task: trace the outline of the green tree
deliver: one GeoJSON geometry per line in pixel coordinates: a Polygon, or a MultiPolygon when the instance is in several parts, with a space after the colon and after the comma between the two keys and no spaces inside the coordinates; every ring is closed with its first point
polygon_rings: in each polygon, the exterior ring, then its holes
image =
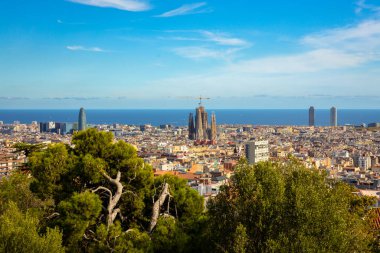
{"type": "Polygon", "coordinates": [[[64,201],[61,201],[58,206],[58,212],[60,216],[58,223],[63,230],[67,244],[72,251],[79,247],[78,243],[82,240],[85,233],[86,229],[95,224],[98,217],[101,211],[102,205],[100,198],[95,194],[87,191],[82,193],[76,193],[70,198],[64,201]]]}
{"type": "Polygon", "coordinates": [[[152,232],[152,238],[155,252],[200,252],[202,245],[201,237],[205,223],[204,222],[204,199],[199,195],[197,191],[188,187],[186,181],[175,176],[169,175],[166,175],[155,178],[155,189],[153,192],[152,199],[158,200],[154,197],[160,194],[156,194],[162,191],[162,186],[168,183],[169,196],[161,203],[160,212],[161,215],[157,221],[157,225],[152,232]]]}
{"type": "Polygon", "coordinates": [[[246,232],[246,228],[241,224],[240,223],[237,227],[235,232],[233,236],[234,241],[233,246],[233,252],[236,253],[245,253],[246,251],[248,241],[248,237],[246,232]]]}
{"type": "Polygon", "coordinates": [[[182,245],[189,240],[180,240],[167,234],[168,238],[164,240],[162,234],[158,236],[158,231],[163,231],[165,227],[185,238],[195,238],[194,232],[199,228],[198,220],[204,209],[203,200],[196,192],[186,185],[186,181],[173,177],[161,177],[154,180],[152,168],[138,157],[136,149],[123,141],[115,141],[111,133],[99,131],[95,129],[89,129],[75,134],[72,139],[72,146],[57,144],[50,145],[45,149],[32,153],[29,159],[29,164],[33,177],[30,189],[38,196],[45,200],[54,199],[54,207],[47,216],[47,225],[51,227],[58,225],[63,231],[64,244],[72,252],[80,251],[145,252],[158,248],[152,246],[153,238],[164,245],[181,245],[177,249],[183,250],[187,247],[182,245]],[[173,218],[173,223],[162,222],[160,217],[164,214],[173,218]]]}
{"type": "Polygon", "coordinates": [[[181,227],[172,216],[165,215],[160,217],[156,226],[152,234],[152,239],[153,243],[154,251],[160,253],[169,253],[184,252],[189,245],[189,236],[185,233],[181,227]]]}
{"type": "Polygon", "coordinates": [[[69,152],[64,144],[54,144],[48,146],[45,150],[38,152],[34,152],[29,158],[29,165],[33,176],[35,180],[32,182],[31,187],[32,191],[36,193],[40,197],[44,199],[53,198],[57,202],[71,195],[76,187],[70,187],[74,185],[72,183],[69,187],[67,184],[71,183],[73,180],[67,177],[71,170],[75,169],[74,158],[69,152]]]}
{"type": "Polygon", "coordinates": [[[95,242],[91,244],[88,250],[90,252],[98,253],[107,252],[111,251],[117,253],[149,253],[153,251],[151,240],[149,234],[145,232],[135,228],[128,229],[127,231],[123,231],[123,229],[119,222],[115,222],[112,226],[108,228],[103,224],[97,227],[95,238],[95,242]]]}
{"type": "Polygon", "coordinates": [[[37,212],[49,207],[52,204],[49,202],[43,201],[36,196],[30,189],[30,185],[33,180],[30,176],[22,173],[14,172],[9,177],[5,177],[0,180],[0,214],[7,210],[9,202],[14,202],[17,206],[22,212],[33,211],[37,212]]]}
{"type": "Polygon", "coordinates": [[[208,250],[216,252],[242,252],[244,248],[246,252],[368,252],[373,238],[365,221],[363,211],[357,212],[354,204],[356,196],[352,194],[351,189],[348,185],[328,180],[325,175],[317,171],[307,169],[299,163],[292,161],[287,164],[269,163],[260,163],[254,166],[242,163],[238,167],[230,185],[223,187],[220,194],[214,199],[209,202],[208,209],[209,222],[208,235],[214,243],[208,250]],[[236,237],[239,230],[245,230],[246,236],[241,232],[243,238],[236,237]]]}
{"type": "Polygon", "coordinates": [[[28,212],[24,214],[20,211],[15,203],[12,202],[8,203],[6,211],[0,216],[0,252],[13,253],[41,253],[50,252],[61,253],[66,252],[62,246],[62,236],[58,229],[52,229],[48,228],[45,233],[40,233],[39,223],[38,218],[28,212]]]}
{"type": "Polygon", "coordinates": [[[196,220],[201,216],[204,210],[204,202],[203,197],[200,196],[197,191],[187,186],[186,180],[170,175],[164,175],[159,177],[155,178],[155,189],[158,190],[164,183],[168,183],[171,196],[169,201],[168,199],[163,205],[163,208],[166,213],[171,214],[180,220],[184,225],[189,224],[189,225],[196,220]]]}
{"type": "Polygon", "coordinates": [[[20,142],[22,143],[17,143],[12,147],[16,149],[15,152],[15,153],[19,153],[21,152],[25,154],[25,156],[29,157],[33,152],[41,151],[42,149],[46,147],[46,145],[44,144],[32,144],[26,143],[20,142]]]}

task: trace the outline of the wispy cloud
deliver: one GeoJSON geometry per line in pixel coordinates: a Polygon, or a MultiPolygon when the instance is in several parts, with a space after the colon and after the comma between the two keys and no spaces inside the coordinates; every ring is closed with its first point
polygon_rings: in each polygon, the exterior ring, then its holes
{"type": "Polygon", "coordinates": [[[188,47],[179,47],[172,49],[173,52],[182,57],[191,59],[195,60],[207,58],[218,59],[224,59],[226,60],[230,58],[233,54],[242,49],[238,48],[218,49],[214,49],[206,47],[198,46],[190,46],[188,47]]]}
{"type": "Polygon", "coordinates": [[[355,13],[358,14],[362,13],[365,10],[369,10],[376,13],[380,13],[380,7],[375,5],[369,4],[368,4],[366,0],[359,0],[356,2],[356,6],[355,13]]]}
{"type": "Polygon", "coordinates": [[[112,99],[111,97],[44,97],[43,100],[59,100],[57,101],[64,100],[75,100],[82,101],[95,100],[112,99]]]}
{"type": "Polygon", "coordinates": [[[190,41],[209,42],[216,43],[214,44],[225,46],[249,46],[252,44],[247,41],[243,39],[239,38],[233,37],[229,34],[225,33],[209,31],[205,30],[187,30],[183,31],[166,31],[169,33],[176,33],[180,35],[178,36],[166,37],[160,37],[163,39],[175,40],[180,41],[190,41]]]}
{"type": "Polygon", "coordinates": [[[325,70],[344,69],[357,67],[370,62],[380,60],[380,20],[374,19],[361,22],[357,25],[323,31],[318,33],[307,35],[300,39],[300,43],[308,48],[306,52],[295,54],[266,57],[236,62],[230,65],[227,69],[231,71],[267,74],[294,74],[323,71],[325,70]]]}
{"type": "Polygon", "coordinates": [[[0,100],[28,100],[31,98],[25,97],[10,97],[2,96],[1,95],[0,100]]]}
{"type": "Polygon", "coordinates": [[[182,6],[178,8],[161,14],[154,17],[159,17],[164,18],[178,16],[186,15],[195,14],[205,13],[212,12],[212,10],[208,8],[201,8],[207,5],[207,3],[205,2],[198,2],[200,3],[195,3],[183,5],[182,6]]]}
{"type": "Polygon", "coordinates": [[[81,4],[99,7],[108,8],[113,8],[128,11],[132,11],[136,12],[141,11],[145,11],[151,9],[151,7],[149,3],[145,1],[141,0],[66,0],[68,1],[81,4]]]}
{"type": "Polygon", "coordinates": [[[78,45],[74,45],[72,46],[66,46],[67,49],[73,51],[80,51],[97,52],[107,52],[103,49],[98,47],[86,47],[78,45]]]}
{"type": "Polygon", "coordinates": [[[217,32],[213,32],[204,30],[190,30],[188,31],[167,31],[170,33],[178,33],[180,36],[168,37],[163,37],[163,39],[182,41],[200,42],[200,45],[190,46],[177,47],[171,50],[181,57],[192,59],[202,59],[206,58],[221,59],[229,59],[237,52],[244,49],[249,47],[252,44],[243,39],[230,36],[229,34],[217,32]]]}
{"type": "Polygon", "coordinates": [[[301,43],[310,46],[320,48],[337,48],[352,51],[363,52],[367,52],[370,50],[380,49],[380,20],[374,19],[370,20],[364,21],[354,26],[352,26],[324,31],[306,36],[301,39],[301,43]]]}
{"type": "Polygon", "coordinates": [[[320,49],[294,55],[290,55],[267,57],[237,62],[227,67],[226,70],[236,72],[240,72],[262,74],[294,74],[305,73],[344,68],[354,67],[360,65],[368,60],[367,56],[361,55],[350,54],[342,51],[329,49],[320,49]]]}
{"type": "MultiPolygon", "coordinates": [[[[160,94],[161,90],[170,91],[170,95],[182,94],[184,85],[193,87],[188,95],[196,95],[201,90],[203,94],[213,94],[213,96],[223,96],[227,94],[234,96],[239,96],[259,94],[272,94],[272,96],[305,96],[305,94],[318,94],[322,90],[328,91],[331,96],[342,100],[354,98],[363,101],[379,90],[380,72],[377,66],[372,64],[380,61],[380,19],[372,19],[363,21],[357,24],[318,32],[300,37],[296,42],[301,50],[297,53],[277,54],[271,56],[259,57],[246,53],[243,58],[229,57],[229,62],[222,62],[214,68],[209,68],[205,71],[192,75],[180,75],[153,81],[144,89],[151,90],[160,87],[154,94],[160,94]],[[364,84],[367,89],[362,89],[364,84]]],[[[192,59],[202,59],[207,58],[219,59],[231,54],[221,51],[221,49],[236,48],[242,48],[237,46],[218,46],[217,42],[213,42],[210,47],[184,47],[173,50],[177,54],[192,59]]],[[[249,103],[255,103],[252,99],[249,103]]],[[[317,96],[309,96],[313,98],[317,96]]]]}
{"type": "Polygon", "coordinates": [[[231,36],[221,33],[216,33],[208,31],[200,31],[200,32],[208,41],[215,42],[216,44],[228,46],[245,46],[249,45],[249,43],[243,39],[230,37],[231,36]]]}
{"type": "Polygon", "coordinates": [[[59,24],[66,25],[84,25],[87,23],[79,22],[67,22],[60,19],[57,19],[57,23],[59,24]]]}

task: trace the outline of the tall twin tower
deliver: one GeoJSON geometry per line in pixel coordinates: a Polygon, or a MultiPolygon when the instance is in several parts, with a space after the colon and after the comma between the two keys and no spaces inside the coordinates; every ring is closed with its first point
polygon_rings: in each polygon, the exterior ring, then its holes
{"type": "Polygon", "coordinates": [[[211,118],[211,125],[209,128],[208,119],[208,114],[205,110],[204,105],[203,107],[200,102],[200,105],[197,109],[196,107],[195,123],[193,113],[190,113],[189,118],[189,139],[192,140],[196,140],[200,141],[205,140],[216,141],[217,136],[216,121],[216,117],[214,113],[212,113],[211,118]]]}
{"type": "MultiPolygon", "coordinates": [[[[338,125],[337,122],[337,111],[336,107],[332,107],[330,110],[330,126],[335,127],[338,125]]],[[[315,126],[315,109],[312,105],[309,109],[309,126],[315,126]]]]}

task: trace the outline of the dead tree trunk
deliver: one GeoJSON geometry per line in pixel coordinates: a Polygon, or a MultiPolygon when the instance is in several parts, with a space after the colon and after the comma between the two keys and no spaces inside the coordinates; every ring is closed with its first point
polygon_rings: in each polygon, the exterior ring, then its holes
{"type": "Polygon", "coordinates": [[[109,196],[109,200],[107,208],[108,215],[107,216],[107,229],[112,225],[117,215],[121,211],[119,208],[115,208],[117,205],[122,195],[123,191],[123,186],[121,182],[120,183],[121,176],[121,172],[119,171],[115,179],[112,178],[104,172],[102,174],[110,183],[116,187],[116,192],[113,194],[111,190],[105,187],[100,186],[92,192],[95,192],[99,190],[104,190],[108,192],[109,196]]]}
{"type": "Polygon", "coordinates": [[[168,183],[164,183],[163,188],[159,197],[154,203],[153,207],[151,220],[149,230],[149,232],[152,232],[157,223],[159,215],[160,215],[160,210],[165,201],[168,196],[170,196],[169,188],[169,184],[168,183]]]}

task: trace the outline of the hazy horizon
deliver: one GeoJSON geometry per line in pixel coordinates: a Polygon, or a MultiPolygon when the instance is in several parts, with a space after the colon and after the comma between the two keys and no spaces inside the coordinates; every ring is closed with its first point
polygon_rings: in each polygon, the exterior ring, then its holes
{"type": "Polygon", "coordinates": [[[0,105],[2,109],[31,108],[125,108],[193,108],[198,102],[192,99],[200,95],[214,98],[206,104],[211,108],[304,108],[313,105],[317,108],[329,108],[332,104],[339,108],[380,108],[380,5],[373,0],[291,1],[272,0],[263,2],[231,1],[211,0],[207,1],[109,0],[69,0],[31,1],[14,0],[0,2],[0,105]]]}
{"type": "MultiPolygon", "coordinates": [[[[103,111],[112,110],[126,110],[124,111],[133,110],[135,111],[142,110],[152,111],[157,110],[157,111],[168,110],[172,111],[179,110],[179,111],[186,110],[195,110],[195,108],[189,108],[191,107],[187,108],[83,108],[87,111],[88,110],[99,110],[103,111]]],[[[209,111],[216,110],[299,110],[304,111],[304,110],[308,111],[310,109],[308,108],[216,108],[212,107],[212,108],[207,107],[205,108],[209,111]]],[[[11,110],[20,111],[25,111],[29,110],[38,111],[38,110],[45,111],[59,111],[63,110],[74,111],[79,111],[80,108],[12,108],[8,109],[0,108],[0,111],[13,111],[11,110]]],[[[380,109],[380,108],[337,108],[338,112],[340,110],[357,110],[355,111],[366,110],[379,111],[380,109]]],[[[329,110],[332,108],[316,108],[314,107],[315,110],[329,110]]]]}

